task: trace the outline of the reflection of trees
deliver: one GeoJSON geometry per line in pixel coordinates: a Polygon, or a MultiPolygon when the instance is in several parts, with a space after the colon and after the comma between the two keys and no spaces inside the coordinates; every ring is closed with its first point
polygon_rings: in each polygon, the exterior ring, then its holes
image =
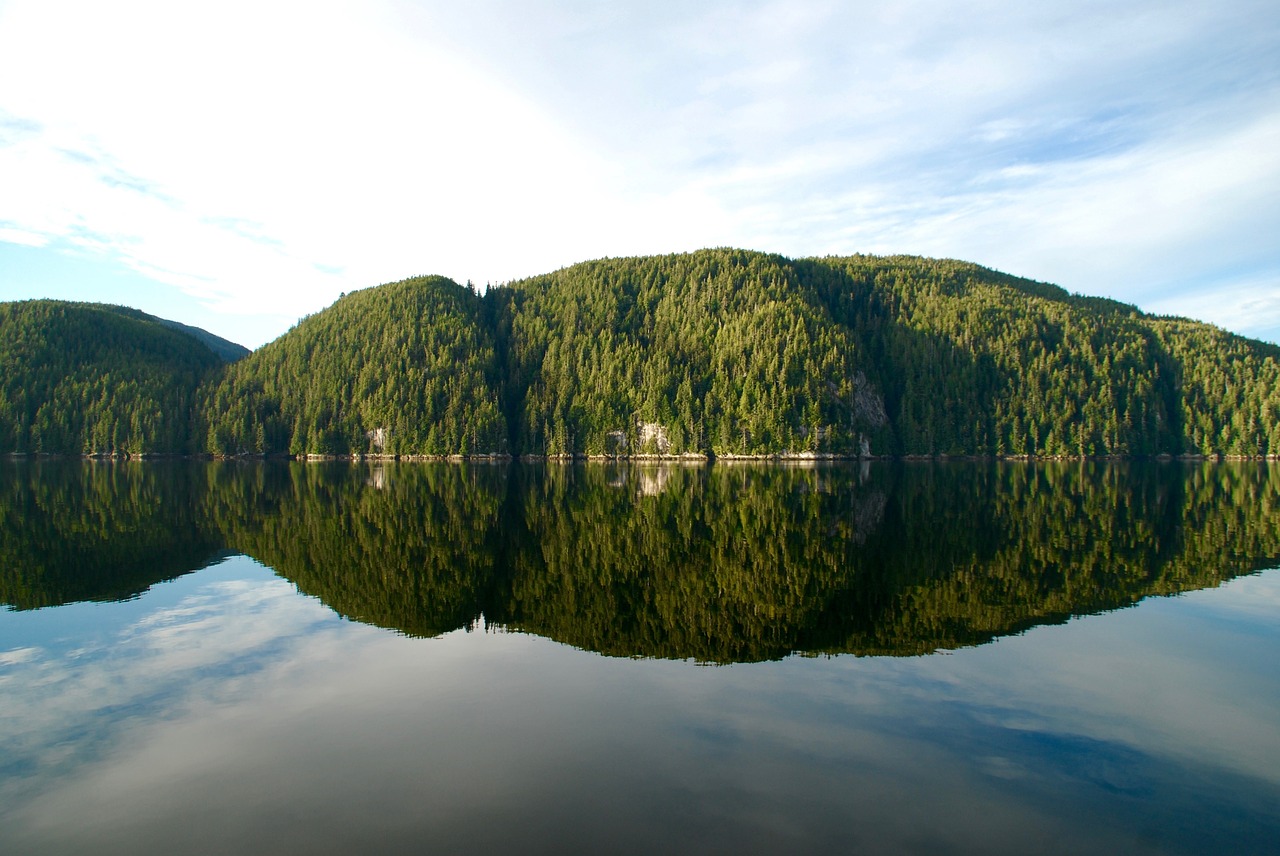
{"type": "Polygon", "coordinates": [[[604,653],[701,659],[722,662],[778,657],[794,651],[871,654],[912,654],[976,644],[1042,623],[1131,604],[1145,596],[1203,588],[1274,562],[1280,551],[1280,517],[1271,512],[1280,497],[1280,474],[1264,467],[963,465],[876,468],[868,481],[848,469],[717,468],[687,472],[658,498],[603,488],[608,475],[591,469],[534,471],[523,496],[526,533],[514,555],[494,620],[604,653]]]}
{"type": "Polygon", "coordinates": [[[875,581],[849,594],[856,597],[875,592],[882,602],[873,609],[852,602],[840,606],[845,616],[864,615],[865,621],[844,621],[843,633],[812,641],[808,649],[862,653],[908,654],[977,644],[1040,624],[1060,622],[1072,616],[1120,608],[1146,597],[1212,587],[1237,575],[1275,564],[1280,554],[1280,519],[1273,510],[1280,497],[1280,470],[1254,466],[1073,465],[906,468],[894,496],[901,511],[860,560],[875,581]]]}
{"type": "Polygon", "coordinates": [[[507,470],[497,467],[454,465],[266,465],[225,463],[207,504],[211,516],[224,532],[228,546],[253,556],[295,583],[301,592],[318,597],[345,617],[414,635],[433,636],[468,624],[479,615],[494,566],[496,525],[507,470]]]}
{"type": "Polygon", "coordinates": [[[86,462],[20,461],[0,464],[0,602],[18,609],[31,609],[85,600],[119,600],[135,596],[153,584],[205,566],[217,558],[222,545],[217,534],[206,531],[192,509],[189,497],[201,488],[205,469],[181,464],[125,462],[86,462]]]}
{"type": "Polygon", "coordinates": [[[19,607],[129,596],[153,582],[202,565],[224,545],[259,559],[345,616],[414,635],[434,635],[468,625],[483,613],[489,622],[612,655],[692,658],[710,662],[758,661],[797,652],[905,655],[976,644],[1040,624],[1129,605],[1146,596],[1203,588],[1278,561],[1280,543],[1280,468],[1253,465],[953,464],[796,468],[757,465],[693,467],[246,464],[93,466],[70,461],[62,467],[26,465],[0,469],[0,596],[19,607]]]}
{"type": "Polygon", "coordinates": [[[608,654],[695,658],[714,661],[765,659],[789,654],[811,620],[838,591],[856,583],[848,559],[849,549],[865,538],[884,499],[878,487],[858,487],[849,470],[802,470],[774,467],[683,469],[669,471],[661,494],[611,489],[607,470],[590,468],[529,470],[518,494],[523,528],[511,558],[492,620],[608,654]]]}

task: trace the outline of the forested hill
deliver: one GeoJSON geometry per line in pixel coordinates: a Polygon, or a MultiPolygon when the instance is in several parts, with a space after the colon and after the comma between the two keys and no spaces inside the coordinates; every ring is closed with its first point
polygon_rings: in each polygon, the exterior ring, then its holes
{"type": "Polygon", "coordinates": [[[1188,320],[1153,317],[1115,301],[1071,295],[1059,288],[957,261],[869,256],[793,260],[774,255],[724,249],[666,256],[593,261],[477,293],[444,278],[424,277],[353,292],[247,358],[208,374],[191,409],[170,411],[195,450],[213,453],[414,454],[821,454],[1134,455],[1175,454],[1280,455],[1280,349],[1188,320]]]}
{"type": "Polygon", "coordinates": [[[508,368],[507,413],[516,448],[533,452],[602,452],[622,438],[630,450],[755,454],[785,451],[894,454],[1127,455],[1170,453],[1280,454],[1280,349],[1190,321],[1156,318],[1114,301],[1070,295],[1058,287],[1008,276],[969,263],[908,257],[855,257],[797,260],[727,249],[682,255],[590,262],[493,291],[508,368]]]}
{"type": "Polygon", "coordinates": [[[180,453],[196,448],[189,433],[197,387],[223,365],[223,360],[209,345],[219,343],[223,353],[234,353],[235,345],[203,331],[164,321],[126,307],[47,300],[0,303],[0,452],[103,453],[180,453]]]}
{"type": "Polygon", "coordinates": [[[303,320],[288,333],[225,370],[220,379],[203,390],[195,428],[207,451],[217,454],[253,453],[338,454],[375,452],[385,454],[450,454],[506,450],[507,430],[500,409],[503,380],[494,340],[492,321],[480,296],[442,277],[424,277],[351,293],[324,311],[303,320]]]}

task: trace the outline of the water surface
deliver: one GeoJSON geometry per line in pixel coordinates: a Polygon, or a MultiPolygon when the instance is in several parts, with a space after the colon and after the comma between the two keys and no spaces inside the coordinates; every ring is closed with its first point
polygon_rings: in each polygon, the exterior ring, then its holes
{"type": "Polygon", "coordinates": [[[1280,480],[1280,470],[1257,465],[1021,465],[613,467],[12,462],[0,466],[0,636],[0,823],[9,853],[118,852],[449,852],[478,848],[548,852],[794,852],[827,846],[847,852],[1267,852],[1280,837],[1280,573],[1280,480]]]}

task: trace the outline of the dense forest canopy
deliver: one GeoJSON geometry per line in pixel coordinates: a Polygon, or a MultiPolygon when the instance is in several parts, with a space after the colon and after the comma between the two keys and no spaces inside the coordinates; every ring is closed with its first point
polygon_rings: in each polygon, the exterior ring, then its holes
{"type": "Polygon", "coordinates": [[[126,307],[48,300],[0,303],[0,451],[24,453],[104,454],[125,453],[182,453],[196,448],[190,431],[197,387],[223,365],[224,356],[233,356],[245,349],[200,330],[167,322],[126,307]]]}
{"type": "Polygon", "coordinates": [[[6,381],[0,401],[0,450],[22,452],[185,452],[214,454],[555,455],[956,455],[1015,456],[1280,455],[1280,348],[1192,321],[1144,315],[1137,308],[959,262],[903,256],[802,259],[720,248],[686,254],[589,262],[478,292],[441,277],[422,277],[351,293],[242,361],[188,366],[175,352],[157,356],[156,324],[118,314],[115,324],[89,330],[68,311],[10,303],[1,318],[12,342],[43,341],[41,354],[11,343],[0,350],[6,381]]]}
{"type": "Polygon", "coordinates": [[[506,428],[501,411],[502,373],[482,298],[442,277],[424,277],[351,293],[320,314],[305,318],[287,334],[227,369],[203,390],[194,420],[203,450],[216,454],[257,453],[325,454],[367,453],[444,455],[506,450],[506,428]]]}

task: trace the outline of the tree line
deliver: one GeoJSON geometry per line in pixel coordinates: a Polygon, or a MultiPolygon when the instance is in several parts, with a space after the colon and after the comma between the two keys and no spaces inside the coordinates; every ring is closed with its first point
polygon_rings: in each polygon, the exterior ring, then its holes
{"type": "Polygon", "coordinates": [[[190,336],[101,307],[45,302],[1,306],[0,450],[21,452],[181,452],[214,454],[425,455],[730,455],[837,454],[1032,456],[1280,455],[1280,348],[1188,320],[1152,316],[1115,301],[1086,297],[963,262],[903,256],[800,259],[723,248],[686,254],[596,261],[478,291],[439,277],[420,277],[351,293],[246,358],[225,364],[190,336]]]}

